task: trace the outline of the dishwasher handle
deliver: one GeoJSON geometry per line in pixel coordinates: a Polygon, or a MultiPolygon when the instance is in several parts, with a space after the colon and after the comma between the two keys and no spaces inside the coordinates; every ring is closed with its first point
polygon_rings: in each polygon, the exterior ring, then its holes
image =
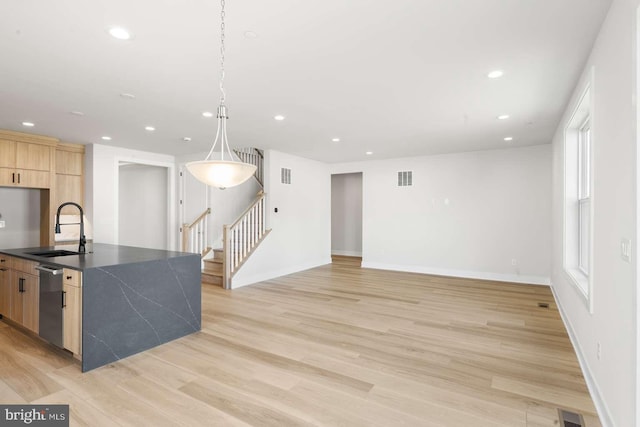
{"type": "Polygon", "coordinates": [[[63,269],[45,265],[38,265],[34,268],[42,272],[48,273],[54,275],[62,274],[63,273],[63,269]]]}

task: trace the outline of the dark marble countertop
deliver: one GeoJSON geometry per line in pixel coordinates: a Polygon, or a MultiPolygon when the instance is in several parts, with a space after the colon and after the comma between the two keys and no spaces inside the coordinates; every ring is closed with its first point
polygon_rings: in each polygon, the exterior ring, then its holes
{"type": "Polygon", "coordinates": [[[78,252],[78,245],[60,245],[45,247],[39,247],[12,249],[0,249],[0,253],[12,256],[39,262],[43,264],[79,270],[84,270],[93,268],[152,261],[164,260],[172,258],[197,255],[189,253],[151,249],[145,248],[97,243],[91,243],[86,246],[87,253],[82,254],[52,257],[43,257],[28,253],[51,250],[65,250],[78,252]]]}

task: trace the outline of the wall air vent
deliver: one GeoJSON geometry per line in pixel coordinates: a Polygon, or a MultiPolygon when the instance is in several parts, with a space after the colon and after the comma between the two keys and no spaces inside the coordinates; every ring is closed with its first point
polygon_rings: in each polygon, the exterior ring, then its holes
{"type": "Polygon", "coordinates": [[[281,168],[281,183],[284,184],[291,184],[291,169],[285,168],[281,168]]]}
{"type": "Polygon", "coordinates": [[[412,186],[412,171],[401,171],[399,172],[398,173],[398,185],[399,187],[406,186],[412,186]]]}

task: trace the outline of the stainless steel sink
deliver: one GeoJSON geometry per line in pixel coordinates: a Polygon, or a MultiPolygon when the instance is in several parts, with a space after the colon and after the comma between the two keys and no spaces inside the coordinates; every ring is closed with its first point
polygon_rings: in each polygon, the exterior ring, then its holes
{"type": "Polygon", "coordinates": [[[71,251],[65,250],[46,250],[48,251],[44,251],[30,252],[26,254],[47,258],[65,256],[73,255],[77,255],[80,253],[78,252],[71,251]]]}

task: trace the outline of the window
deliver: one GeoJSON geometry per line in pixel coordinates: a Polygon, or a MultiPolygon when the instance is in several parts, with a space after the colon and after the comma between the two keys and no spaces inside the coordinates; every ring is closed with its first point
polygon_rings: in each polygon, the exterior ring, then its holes
{"type": "Polygon", "coordinates": [[[591,222],[592,202],[592,188],[593,176],[591,156],[593,145],[593,117],[591,113],[590,88],[586,87],[565,130],[564,149],[564,269],[586,300],[590,310],[592,309],[590,272],[592,264],[591,256],[592,240],[591,222]]]}
{"type": "Polygon", "coordinates": [[[590,224],[590,177],[591,173],[590,166],[590,141],[591,135],[589,119],[589,117],[579,129],[578,138],[578,220],[579,224],[578,239],[578,249],[579,253],[578,257],[579,261],[578,266],[582,273],[588,276],[589,272],[590,224]]]}

